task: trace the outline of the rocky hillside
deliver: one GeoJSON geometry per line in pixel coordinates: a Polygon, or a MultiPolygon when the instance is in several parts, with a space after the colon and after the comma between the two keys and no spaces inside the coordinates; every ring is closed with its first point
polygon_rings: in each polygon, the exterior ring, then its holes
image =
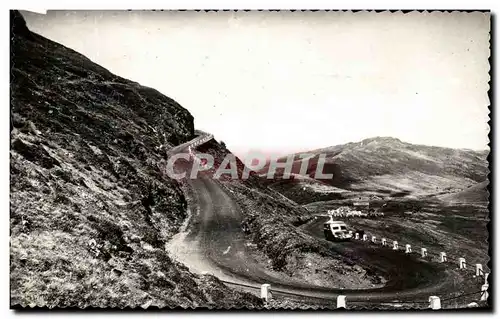
{"type": "MultiPolygon", "coordinates": [[[[364,191],[366,196],[395,197],[411,196],[415,197],[440,195],[460,192],[486,180],[488,172],[487,151],[479,152],[470,150],[456,149],[418,145],[403,142],[398,139],[386,137],[378,137],[364,140],[360,142],[340,145],[308,152],[312,156],[309,162],[306,180],[284,180],[279,177],[271,182],[280,192],[301,203],[327,199],[332,200],[353,197],[364,191]],[[326,154],[326,161],[323,172],[333,174],[333,178],[320,180],[314,179],[319,154],[326,154]]],[[[294,171],[298,172],[302,162],[298,156],[294,164],[294,171]]]]}
{"type": "Polygon", "coordinates": [[[192,275],[187,268],[171,259],[165,251],[165,243],[178,229],[186,214],[186,201],[176,182],[163,176],[158,168],[166,150],[179,143],[189,140],[194,135],[193,118],[189,112],[174,101],[156,91],[112,74],[77,52],[29,31],[23,18],[17,11],[11,11],[11,142],[10,281],[12,306],[68,306],[131,307],[155,305],[172,307],[179,306],[252,307],[260,304],[256,297],[232,291],[213,277],[192,275]]]}

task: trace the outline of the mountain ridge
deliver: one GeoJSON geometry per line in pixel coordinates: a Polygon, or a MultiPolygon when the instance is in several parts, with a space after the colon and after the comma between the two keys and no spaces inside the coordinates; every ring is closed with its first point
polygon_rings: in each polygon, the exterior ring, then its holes
{"type": "Polygon", "coordinates": [[[488,149],[482,149],[484,150],[460,147],[458,148],[454,147],[425,144],[408,142],[396,137],[388,136],[371,136],[373,137],[368,137],[356,142],[350,142],[314,149],[308,152],[313,152],[326,151],[330,149],[334,149],[345,146],[350,145],[354,145],[358,144],[365,145],[374,142],[396,143],[403,144],[410,144],[417,147],[421,147],[436,148],[454,150],[475,152],[478,153],[483,153],[488,154],[490,150],[488,149]]]}
{"type": "MultiPolygon", "coordinates": [[[[317,183],[332,187],[332,193],[334,188],[356,192],[370,192],[376,195],[396,194],[401,192],[416,196],[430,196],[440,194],[447,191],[452,192],[458,192],[486,180],[489,172],[487,158],[489,151],[479,151],[413,144],[405,142],[393,137],[373,137],[354,142],[313,150],[295,155],[292,173],[298,173],[303,162],[299,154],[310,154],[307,172],[307,177],[314,178],[320,153],[326,155],[322,173],[333,174],[333,178],[314,179],[317,183]]],[[[286,193],[287,182],[283,177],[283,168],[269,184],[279,185],[280,189],[286,193]]],[[[259,173],[264,174],[269,168],[269,162],[259,173]]],[[[296,199],[298,190],[294,190],[295,195],[291,199],[296,199]]],[[[279,161],[284,161],[287,157],[282,157],[279,161]]],[[[290,186],[294,187],[291,181],[290,186]]]]}

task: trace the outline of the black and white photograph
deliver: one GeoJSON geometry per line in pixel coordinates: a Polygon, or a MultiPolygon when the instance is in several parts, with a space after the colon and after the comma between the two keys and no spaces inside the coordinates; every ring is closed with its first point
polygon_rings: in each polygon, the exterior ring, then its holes
{"type": "Polygon", "coordinates": [[[490,110],[492,12],[485,10],[469,11],[201,10],[10,10],[10,147],[9,276],[11,309],[131,309],[165,311],[189,309],[247,311],[296,310],[389,311],[483,311],[492,309],[492,236],[490,110]]]}

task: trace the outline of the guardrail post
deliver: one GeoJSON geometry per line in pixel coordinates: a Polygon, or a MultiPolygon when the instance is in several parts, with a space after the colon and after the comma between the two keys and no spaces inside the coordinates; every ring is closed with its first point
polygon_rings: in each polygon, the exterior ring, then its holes
{"type": "Polygon", "coordinates": [[[385,246],[387,242],[386,238],[382,238],[382,246],[385,246]]]}
{"type": "Polygon", "coordinates": [[[376,236],[372,236],[371,240],[374,244],[376,241],[376,236]]]}
{"type": "Polygon", "coordinates": [[[406,243],[405,249],[405,253],[409,254],[410,252],[411,254],[411,245],[407,244],[406,243]]]}
{"type": "Polygon", "coordinates": [[[488,290],[489,286],[488,284],[484,284],[483,286],[482,284],[481,291],[481,296],[480,300],[482,301],[486,301],[487,300],[489,295],[488,294],[488,290]]]}
{"type": "Polygon", "coordinates": [[[440,262],[445,262],[447,261],[447,257],[445,252],[440,252],[440,262]]]}
{"type": "Polygon", "coordinates": [[[441,309],[441,305],[440,298],[436,296],[430,296],[429,299],[429,303],[430,303],[429,307],[433,310],[436,310],[441,309]]]}
{"type": "Polygon", "coordinates": [[[359,233],[355,233],[355,239],[358,240],[359,238],[359,233]]]}
{"type": "Polygon", "coordinates": [[[270,300],[270,295],[271,285],[269,284],[262,284],[261,287],[261,299],[262,299],[267,302],[268,301],[270,300]]]}
{"type": "Polygon", "coordinates": [[[346,308],[346,296],[344,295],[339,295],[337,298],[337,308],[346,308]]]}
{"type": "Polygon", "coordinates": [[[476,276],[480,276],[484,273],[483,272],[482,264],[476,264],[476,276]]]}
{"type": "Polygon", "coordinates": [[[398,250],[398,242],[397,241],[393,241],[393,250],[398,250]]]}
{"type": "Polygon", "coordinates": [[[425,248],[421,248],[421,254],[422,258],[428,257],[427,256],[427,249],[425,248]]]}
{"type": "Polygon", "coordinates": [[[363,241],[366,241],[368,238],[369,237],[365,234],[363,234],[363,241]]]}
{"type": "Polygon", "coordinates": [[[461,269],[465,269],[466,267],[466,262],[465,258],[459,258],[459,268],[461,269]]]}

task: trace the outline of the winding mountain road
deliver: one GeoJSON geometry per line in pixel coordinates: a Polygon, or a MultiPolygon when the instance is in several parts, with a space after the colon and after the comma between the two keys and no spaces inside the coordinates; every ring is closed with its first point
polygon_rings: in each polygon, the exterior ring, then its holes
{"type": "MultiPolygon", "coordinates": [[[[230,284],[234,283],[254,290],[264,283],[271,284],[273,293],[298,296],[309,298],[322,299],[331,304],[339,294],[347,295],[350,301],[427,301],[430,295],[438,295],[453,288],[453,283],[460,279],[454,270],[446,270],[443,265],[420,260],[413,255],[408,255],[382,247],[359,242],[331,243],[334,250],[356,255],[365,262],[370,262],[386,273],[389,280],[383,288],[356,290],[340,289],[310,285],[268,270],[257,260],[249,249],[245,235],[241,229],[241,222],[244,217],[242,210],[218,181],[200,173],[197,179],[186,179],[190,202],[190,215],[183,228],[167,245],[167,250],[178,260],[183,263],[196,273],[209,273],[230,284]]],[[[176,169],[186,169],[190,163],[178,161],[176,169]]],[[[310,232],[321,237],[323,229],[314,230],[310,232]]],[[[188,146],[186,142],[185,148],[177,147],[176,152],[184,151],[188,146]]]]}

